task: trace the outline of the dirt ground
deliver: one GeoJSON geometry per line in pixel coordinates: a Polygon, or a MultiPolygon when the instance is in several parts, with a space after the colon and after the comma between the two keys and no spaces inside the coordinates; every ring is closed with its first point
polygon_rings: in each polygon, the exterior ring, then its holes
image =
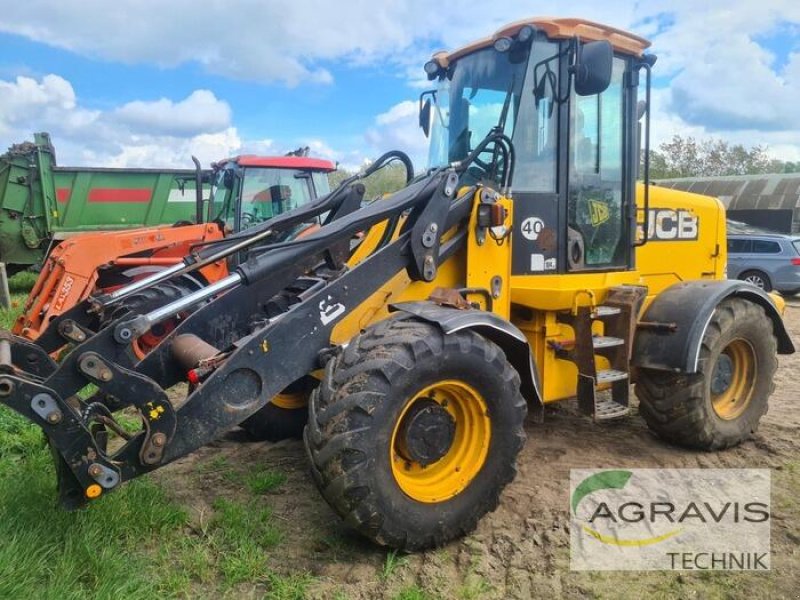
{"type": "MultiPolygon", "coordinates": [[[[528,424],[528,441],[520,456],[518,478],[505,490],[498,510],[484,518],[474,534],[439,550],[397,558],[353,535],[319,496],[312,482],[301,442],[247,443],[236,433],[158,472],[157,477],[175,498],[192,508],[196,520],[201,523],[216,495],[237,493],[223,477],[208,466],[224,462],[242,467],[267,467],[284,472],[289,480],[266,498],[285,533],[285,539],[270,560],[270,568],[283,573],[309,572],[314,578],[308,594],[315,598],[393,598],[410,588],[424,594],[410,597],[473,598],[605,597],[708,598],[800,598],[800,436],[800,353],[780,359],[776,390],[756,437],[737,448],[715,453],[701,453],[670,447],[653,436],[637,413],[609,425],[597,425],[578,413],[573,403],[563,403],[548,410],[544,424],[528,424]],[[568,491],[570,469],[599,467],[772,468],[772,571],[768,573],[617,572],[607,573],[582,573],[569,571],[569,540],[568,491]]],[[[787,305],[786,317],[793,339],[800,344],[800,297],[787,305]]],[[[257,598],[264,590],[241,588],[236,596],[257,598]]]]}

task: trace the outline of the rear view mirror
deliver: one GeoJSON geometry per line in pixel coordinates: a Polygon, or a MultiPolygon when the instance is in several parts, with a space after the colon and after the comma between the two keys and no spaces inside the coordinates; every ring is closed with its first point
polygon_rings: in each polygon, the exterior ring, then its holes
{"type": "Polygon", "coordinates": [[[576,95],[587,96],[601,93],[607,89],[611,80],[613,52],[611,44],[605,40],[586,43],[579,47],[574,67],[574,87],[576,95]]]}
{"type": "Polygon", "coordinates": [[[430,98],[429,98],[421,105],[419,113],[419,124],[422,129],[426,139],[429,135],[430,131],[431,103],[430,98]]]}
{"type": "Polygon", "coordinates": [[[228,169],[224,172],[223,179],[223,184],[225,188],[230,190],[233,189],[234,179],[234,174],[232,169],[228,169]]]}

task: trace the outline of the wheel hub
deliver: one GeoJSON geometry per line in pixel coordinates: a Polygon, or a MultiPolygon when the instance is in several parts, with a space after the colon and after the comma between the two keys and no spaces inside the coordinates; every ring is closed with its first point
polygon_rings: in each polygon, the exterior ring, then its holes
{"type": "Polygon", "coordinates": [[[711,382],[711,392],[716,395],[722,394],[729,389],[733,379],[734,364],[731,358],[724,353],[719,356],[712,375],[711,382]]]}
{"type": "Polygon", "coordinates": [[[752,345],[741,337],[729,343],[718,357],[712,373],[710,383],[711,401],[713,409],[717,416],[724,420],[734,420],[743,414],[749,405],[754,393],[754,387],[757,376],[758,365],[752,345]]]}
{"type": "Polygon", "coordinates": [[[413,461],[425,466],[435,463],[447,454],[451,448],[455,437],[456,424],[452,415],[435,401],[428,398],[421,398],[412,405],[403,419],[398,438],[398,452],[407,460],[413,461]]]}

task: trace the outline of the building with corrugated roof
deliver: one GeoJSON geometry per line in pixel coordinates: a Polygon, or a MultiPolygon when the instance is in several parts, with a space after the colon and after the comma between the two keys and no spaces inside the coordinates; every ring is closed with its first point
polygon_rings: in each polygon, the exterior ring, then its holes
{"type": "Polygon", "coordinates": [[[717,177],[702,177],[662,180],[654,182],[658,185],[719,198],[726,207],[728,218],[775,231],[786,233],[800,233],[800,172],[792,174],[773,174],[717,177]]]}

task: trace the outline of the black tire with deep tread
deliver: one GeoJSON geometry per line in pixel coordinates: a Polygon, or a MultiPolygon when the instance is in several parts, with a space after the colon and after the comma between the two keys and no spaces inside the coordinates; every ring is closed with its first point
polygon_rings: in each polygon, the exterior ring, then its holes
{"type": "MultiPolygon", "coordinates": [[[[304,429],[308,419],[308,408],[283,408],[269,403],[239,425],[253,440],[276,442],[286,439],[302,439],[304,429]]],[[[309,395],[319,382],[312,377],[308,376],[294,383],[284,390],[287,393],[302,393],[309,395]]]]}
{"type": "Polygon", "coordinates": [[[774,389],[774,375],[777,368],[777,343],[771,321],[761,306],[740,298],[731,298],[722,302],[715,310],[703,340],[699,358],[699,372],[695,374],[678,374],[641,368],[637,377],[636,394],[640,402],[640,412],[650,429],[666,441],[694,449],[717,450],[735,446],[756,432],[760,418],[767,412],[769,397],[774,389]],[[720,354],[730,342],[741,337],[752,345],[757,361],[757,375],[752,399],[742,414],[733,420],[726,420],[719,417],[712,407],[710,385],[714,366],[720,354]]]}
{"type": "Polygon", "coordinates": [[[276,442],[286,439],[301,439],[308,419],[308,410],[304,408],[290,409],[279,407],[272,404],[267,404],[239,426],[254,440],[276,442]]]}
{"type": "Polygon", "coordinates": [[[352,340],[346,349],[328,362],[323,382],[311,396],[305,440],[315,480],[324,498],[348,524],[376,543],[406,550],[418,550],[438,546],[472,531],[482,516],[497,507],[501,491],[515,477],[517,456],[525,441],[524,424],[527,406],[520,392],[520,378],[498,346],[471,330],[445,335],[438,326],[400,315],[372,326],[352,340]],[[425,387],[446,379],[461,380],[475,388],[485,399],[491,420],[491,436],[488,454],[481,469],[467,487],[452,499],[432,504],[416,501],[405,494],[394,479],[390,461],[391,436],[395,423],[407,401],[425,387]]]}

